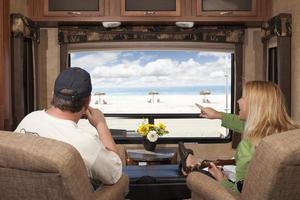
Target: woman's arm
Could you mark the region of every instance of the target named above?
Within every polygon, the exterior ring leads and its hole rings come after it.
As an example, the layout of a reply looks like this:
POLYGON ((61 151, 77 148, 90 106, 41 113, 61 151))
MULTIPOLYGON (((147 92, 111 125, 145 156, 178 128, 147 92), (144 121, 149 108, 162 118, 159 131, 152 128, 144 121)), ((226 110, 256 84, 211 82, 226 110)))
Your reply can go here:
POLYGON ((222 113, 222 119, 221 117, 222 123, 221 125, 226 128, 228 128, 234 131, 239 133, 243 133, 245 124, 245 122, 239 119, 237 115, 233 114, 226 113, 222 113))
POLYGON ((245 122, 239 119, 237 115, 226 113, 220 112, 210 107, 204 107, 198 104, 195 105, 201 110, 200 116, 209 119, 221 119, 222 121, 222 126, 226 128, 228 128, 234 131, 241 133, 244 131, 245 122))

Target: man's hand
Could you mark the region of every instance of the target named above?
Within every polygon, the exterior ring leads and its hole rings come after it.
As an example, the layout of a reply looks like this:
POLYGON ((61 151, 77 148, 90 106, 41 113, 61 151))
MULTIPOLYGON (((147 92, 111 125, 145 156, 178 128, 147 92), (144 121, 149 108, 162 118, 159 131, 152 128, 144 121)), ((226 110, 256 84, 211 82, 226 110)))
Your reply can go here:
POLYGON ((87 111, 86 109, 86 114, 89 121, 97 130, 98 134, 100 139, 104 145, 106 149, 115 152, 117 155, 118 153, 117 148, 115 143, 109 130, 107 126, 106 121, 103 114, 99 109, 95 109, 91 107, 88 107, 87 111))
POLYGON ((98 126, 102 124, 106 124, 106 122, 103 114, 99 109, 95 109, 91 107, 88 107, 87 111, 86 109, 86 114, 89 121, 93 126, 97 129, 98 126))
POLYGON ((222 173, 221 169, 216 166, 213 162, 211 162, 209 167, 208 170, 211 175, 218 181, 220 182, 224 180, 225 178, 226 180, 226 176, 222 173))
POLYGON ((195 105, 201 110, 200 116, 208 119, 222 119, 222 112, 219 112, 214 109, 210 107, 204 107, 198 104, 195 105))

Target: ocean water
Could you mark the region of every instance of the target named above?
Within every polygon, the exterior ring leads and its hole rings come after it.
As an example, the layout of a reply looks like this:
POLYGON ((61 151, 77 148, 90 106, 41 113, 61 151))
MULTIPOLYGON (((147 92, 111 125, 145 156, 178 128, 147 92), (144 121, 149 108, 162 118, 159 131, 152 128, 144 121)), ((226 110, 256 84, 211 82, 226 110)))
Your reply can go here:
MULTIPOLYGON (((161 95, 199 95, 201 91, 210 91, 212 95, 216 95, 225 94, 225 86, 223 85, 203 85, 199 86, 191 86, 169 87, 133 87, 127 88, 123 87, 105 88, 101 88, 101 90, 98 89, 92 93, 103 92, 107 95, 111 95, 115 96, 120 95, 125 96, 132 95, 137 96, 144 95, 148 95, 149 92, 153 91, 157 92, 161 95)), ((231 86, 227 86, 227 92, 230 96, 231 90, 231 86)))

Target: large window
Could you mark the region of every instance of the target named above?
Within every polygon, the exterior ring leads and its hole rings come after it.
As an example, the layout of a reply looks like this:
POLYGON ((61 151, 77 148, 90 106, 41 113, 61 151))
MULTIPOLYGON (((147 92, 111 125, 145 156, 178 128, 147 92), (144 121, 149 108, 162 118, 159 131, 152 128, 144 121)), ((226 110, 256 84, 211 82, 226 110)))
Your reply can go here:
POLYGON ((81 67, 91 73, 93 89, 91 106, 101 109, 106 114, 109 127, 113 129, 125 129, 129 132, 134 132, 143 120, 152 120, 165 123, 170 133, 164 137, 170 138, 187 137, 206 137, 225 138, 229 132, 224 128, 222 128, 220 120, 208 120, 199 117, 199 109, 194 105, 197 103, 206 106, 212 107, 220 111, 227 112, 231 112, 231 52, 210 52, 191 50, 125 50, 119 51, 111 50, 109 51, 77 51, 71 53, 71 67, 81 67))

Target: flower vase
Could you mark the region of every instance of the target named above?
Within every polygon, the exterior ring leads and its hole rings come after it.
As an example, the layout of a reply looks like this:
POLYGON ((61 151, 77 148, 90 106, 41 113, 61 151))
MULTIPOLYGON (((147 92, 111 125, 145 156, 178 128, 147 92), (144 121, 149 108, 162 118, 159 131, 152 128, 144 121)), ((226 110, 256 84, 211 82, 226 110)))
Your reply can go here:
POLYGON ((143 139, 142 139, 145 150, 150 151, 154 151, 156 146, 156 141, 154 142, 149 141, 147 138, 148 137, 143 137, 143 139))

